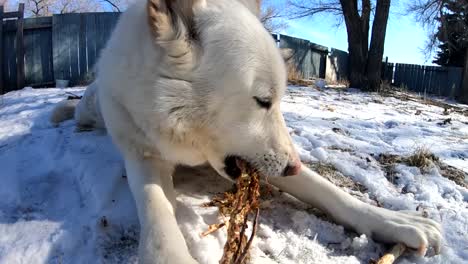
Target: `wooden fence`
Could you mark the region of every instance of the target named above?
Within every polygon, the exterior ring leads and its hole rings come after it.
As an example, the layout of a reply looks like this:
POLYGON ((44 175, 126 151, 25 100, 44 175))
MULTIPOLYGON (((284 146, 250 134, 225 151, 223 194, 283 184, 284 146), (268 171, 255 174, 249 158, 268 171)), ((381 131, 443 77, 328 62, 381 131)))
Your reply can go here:
POLYGON ((4 51, 0 53, 0 77, 0 88, 3 93, 13 90, 21 89, 25 86, 42 87, 53 86, 57 79, 69 80, 72 86, 76 85, 87 84, 94 78, 93 68, 102 49, 105 45, 119 17, 119 13, 81 13, 79 14, 71 14, 55 15, 51 17, 28 18, 19 23, 19 20, 7 20, 0 23, 0 48, 4 51), (22 32, 23 38, 18 38, 18 31, 22 32), (21 29, 21 22, 25 26, 21 29))
POLYGON ((381 76, 383 82, 392 83, 393 83, 394 68, 395 64, 393 63, 388 63, 388 57, 386 61, 382 63, 381 76))
POLYGON ((321 78, 325 78, 326 72, 326 63, 328 52, 328 48, 311 42, 307 40, 292 37, 284 35, 279 35, 279 48, 287 48, 293 50, 293 55, 292 60, 296 67, 297 72, 298 72, 306 79, 316 77, 321 78))
MULTIPOLYGON (((99 56, 119 18, 120 13, 80 13, 78 14, 63 14, 50 17, 32 18, 24 19, 24 41, 17 41, 16 35, 19 30, 19 22, 12 20, 3 21, 0 26, 4 33, 0 40, 3 45, 3 52, 4 56, 0 57, 3 67, 3 80, 0 84, 4 93, 23 88, 24 86, 41 87, 53 86, 58 79, 68 80, 71 86, 88 84, 94 79, 94 66, 99 56), (19 68, 24 69, 23 81, 19 82, 17 80, 20 74, 19 68), (18 53, 21 49, 25 50, 24 54, 18 53), (23 68, 18 62, 24 62, 23 68)), ((308 41, 287 36, 273 34, 281 48, 290 48, 294 51, 293 58, 297 69, 306 78, 318 77, 325 78, 326 60, 329 48, 312 43, 308 41)))
POLYGON ((61 79, 70 80, 70 84, 74 85, 82 83, 87 83, 94 78, 94 73, 93 68, 101 51, 104 47, 112 32, 119 18, 119 13, 90 13, 86 14, 75 14, 59 15, 53 16, 53 32, 52 36, 53 48, 53 55, 54 75, 56 79, 61 79))
POLYGON ((441 96, 454 97, 461 96, 462 90, 462 74, 463 70, 462 68, 452 67, 427 66, 408 64, 402 64, 398 63, 391 67, 394 71, 393 76, 393 85, 400 87, 404 87, 411 91, 427 94, 432 94, 441 96))
POLYGON ((23 43, 24 39, 24 4, 20 3, 17 12, 4 12, 4 7, 0 5, 0 79, 0 94, 5 92, 3 83, 5 79, 14 81, 13 86, 22 87, 24 83, 24 47, 23 43), (8 34, 8 27, 4 29, 3 26, 3 21, 6 19, 11 22, 15 22, 16 28, 13 33, 8 34), (8 61, 15 61, 15 64, 9 64, 8 61), (5 36, 6 43, 2 42, 5 36), (8 35, 12 40, 8 41, 8 35), (9 52, 14 49, 16 52, 9 52), (10 75, 15 75, 12 79, 10 75), (5 60, 2 58, 8 58, 5 60))
POLYGON ((327 57, 326 70, 326 78, 328 81, 337 82, 349 79, 348 78, 348 53, 344 51, 332 48, 331 48, 329 53, 327 57))

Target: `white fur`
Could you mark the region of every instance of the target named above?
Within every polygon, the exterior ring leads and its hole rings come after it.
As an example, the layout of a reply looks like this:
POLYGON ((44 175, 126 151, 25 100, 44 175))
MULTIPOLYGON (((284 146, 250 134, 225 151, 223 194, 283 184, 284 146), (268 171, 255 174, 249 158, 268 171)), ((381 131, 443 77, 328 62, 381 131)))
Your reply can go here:
POLYGON ((99 104, 99 98, 97 95, 97 87, 96 83, 91 83, 93 84, 89 85, 84 94, 82 99, 80 101, 76 106, 76 110, 74 116, 75 119, 79 128, 84 128, 89 127, 96 128, 100 129, 105 128, 104 121, 101 114, 99 104))
MULTIPOLYGON (((180 14, 188 15, 197 30, 197 37, 194 41, 188 38, 187 20, 166 18, 167 13, 155 13, 156 29, 148 22, 147 0, 140 0, 123 14, 99 61, 96 85, 98 98, 92 99, 93 91, 86 94, 84 100, 91 100, 93 107, 78 108, 77 115, 82 117, 100 109, 110 135, 124 156, 130 186, 137 205, 141 228, 139 256, 141 263, 166 263, 177 264, 197 263, 190 255, 174 215, 174 195, 172 173, 176 164, 195 165, 209 163, 220 175, 228 177, 224 171, 224 158, 228 155, 238 155, 249 161, 266 175, 277 176, 297 156, 280 110, 279 105, 286 86, 284 62, 273 40, 256 18, 255 0, 191 0, 193 14, 180 9, 180 14), (272 107, 268 110, 260 108, 253 96, 272 99, 272 107)), ((424 253, 428 246, 440 247, 441 237, 439 225, 431 220, 410 214, 390 211, 365 204, 352 197, 303 166, 300 175, 291 177, 270 177, 270 182, 300 199, 324 210, 341 223, 360 232, 387 242, 402 242, 424 253)), ((162 4, 171 1, 150 0, 162 4)))
POLYGON ((62 101, 55 106, 53 110, 49 119, 51 123, 55 126, 58 126, 58 124, 66 120, 72 119, 75 113, 75 109, 76 107, 80 102, 80 100, 74 99, 72 100, 66 100, 62 101))
POLYGON ((97 95, 97 83, 93 83, 88 86, 81 100, 75 99, 69 100, 65 100, 59 103, 53 110, 50 117, 50 122, 56 126, 60 123, 66 120, 72 119, 74 118, 77 124, 78 129, 90 129, 94 128, 99 129, 105 129, 105 126, 103 118, 101 114, 99 103, 99 99, 97 95))

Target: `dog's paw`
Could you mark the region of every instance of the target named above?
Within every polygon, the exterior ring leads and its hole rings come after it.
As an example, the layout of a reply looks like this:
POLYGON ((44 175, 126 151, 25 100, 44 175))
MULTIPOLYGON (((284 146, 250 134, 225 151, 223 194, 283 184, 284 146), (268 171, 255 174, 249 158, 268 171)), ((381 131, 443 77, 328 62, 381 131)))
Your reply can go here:
POLYGON ((436 222, 430 219, 423 217, 420 213, 404 211, 391 211, 386 209, 372 207, 368 212, 368 216, 361 219, 358 230, 378 241, 386 243, 400 243, 404 244, 410 248, 417 250, 418 255, 425 256, 429 248, 433 248, 436 254, 440 254, 442 239, 442 230, 440 225, 436 222))

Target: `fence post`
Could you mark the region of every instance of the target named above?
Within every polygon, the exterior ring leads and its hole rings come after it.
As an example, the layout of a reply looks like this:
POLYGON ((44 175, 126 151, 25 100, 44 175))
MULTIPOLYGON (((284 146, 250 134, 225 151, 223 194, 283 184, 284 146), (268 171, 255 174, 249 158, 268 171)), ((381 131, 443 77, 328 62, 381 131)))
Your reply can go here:
POLYGON ((388 75, 387 77, 388 73, 388 58, 389 60, 388 56, 386 56, 385 61, 384 76, 383 81, 386 81, 388 78, 387 79, 388 75))
POLYGON ((16 37, 17 65, 17 89, 19 89, 23 88, 24 84, 25 77, 24 64, 24 3, 20 3, 19 6, 18 12, 17 27, 16 37))
POLYGON ((3 19, 4 7, 2 6, 0 6, 0 94, 1 96, 4 92, 3 83, 3 19))
POLYGON ((462 77, 462 82, 459 93, 459 97, 460 101, 465 102, 463 103, 468 103, 468 49, 466 49, 465 54, 465 60, 462 77))

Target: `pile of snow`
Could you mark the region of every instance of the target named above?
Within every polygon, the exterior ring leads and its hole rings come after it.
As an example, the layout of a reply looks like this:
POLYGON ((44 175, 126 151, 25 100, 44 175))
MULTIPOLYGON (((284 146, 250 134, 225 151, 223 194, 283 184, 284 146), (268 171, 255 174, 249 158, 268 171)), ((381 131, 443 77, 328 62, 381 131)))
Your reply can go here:
MULTIPOLYGON (((108 136, 103 132, 75 133, 74 121, 67 121, 55 129, 47 120, 54 105, 68 96, 66 92, 82 94, 83 88, 69 89, 25 89, 4 95, 0 100, 0 263, 135 263, 137 259, 138 221, 135 206, 127 185, 122 159, 108 136)), ((303 162, 321 162, 332 164, 344 175, 361 184, 368 190, 365 196, 385 207, 396 210, 415 210, 423 207, 432 218, 442 223, 444 228, 445 248, 441 255, 430 258, 406 257, 401 263, 461 263, 468 258, 468 220, 468 190, 441 176, 435 168, 427 172, 402 164, 395 167, 396 181, 389 182, 375 157, 382 152, 408 156, 417 146, 427 147, 444 162, 468 173, 468 117, 452 112, 450 125, 438 125, 440 121, 447 118, 440 107, 352 91, 347 92, 330 89, 322 92, 309 88, 291 87, 283 100, 282 109, 303 162)), ((283 193, 274 192, 273 199, 264 205, 253 251, 254 263, 367 263, 370 258, 377 258, 386 248, 364 236, 349 232, 329 221, 315 210, 283 193)), ((192 254, 202 263, 218 263, 225 239, 225 232, 219 231, 203 239, 198 235, 210 225, 219 221, 216 209, 200 207, 215 193, 224 191, 231 186, 208 168, 187 169, 180 168, 175 180, 179 194, 177 217, 192 254)))

